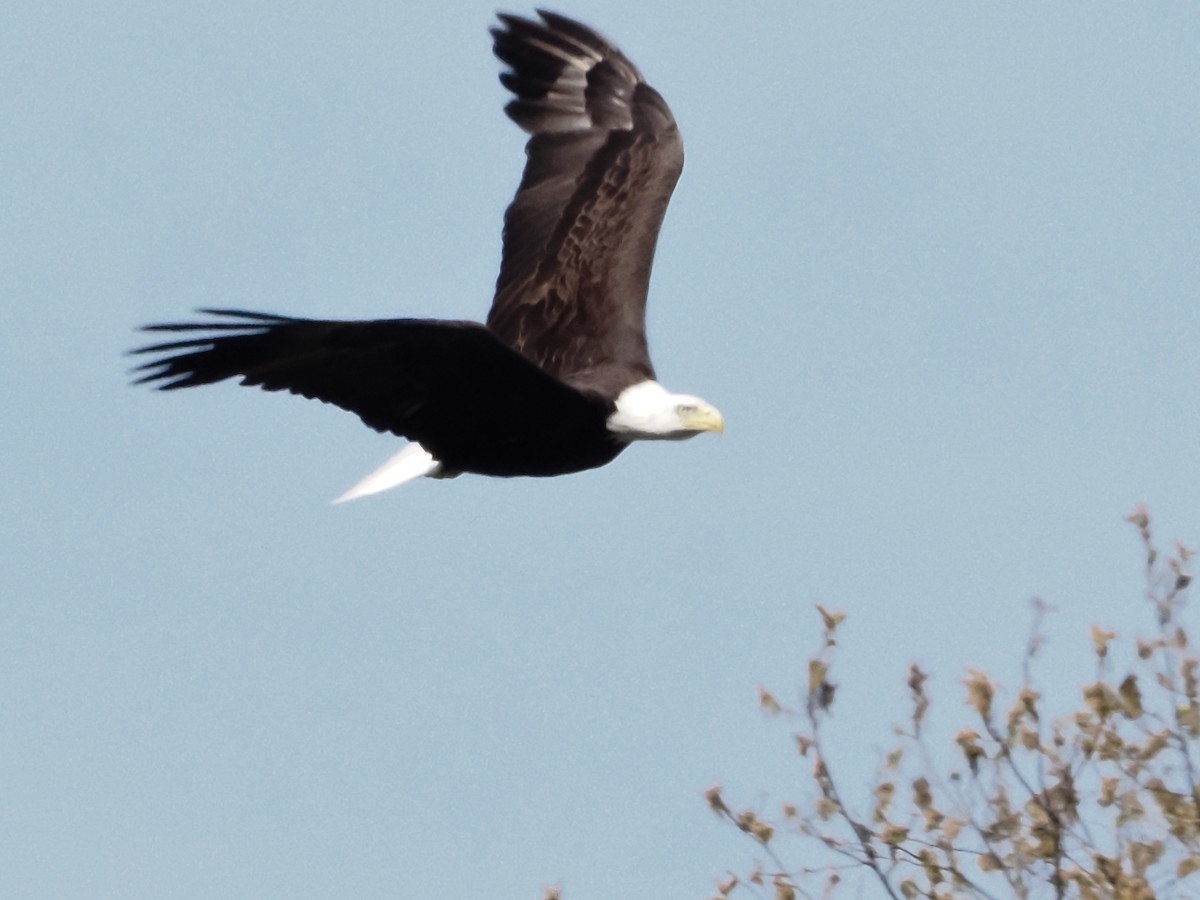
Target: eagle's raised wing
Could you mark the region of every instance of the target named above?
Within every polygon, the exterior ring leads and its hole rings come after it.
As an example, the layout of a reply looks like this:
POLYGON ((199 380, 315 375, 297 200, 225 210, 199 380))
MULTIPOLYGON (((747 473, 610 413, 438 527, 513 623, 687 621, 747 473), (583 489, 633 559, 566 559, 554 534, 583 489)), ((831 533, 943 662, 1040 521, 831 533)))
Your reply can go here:
POLYGON ((682 141, 669 107, 626 57, 603 37, 571 20, 540 10, 541 22, 501 14, 502 27, 493 29, 495 55, 510 67, 500 79, 515 96, 505 111, 530 137, 526 146, 527 161, 519 188, 505 215, 502 264, 487 325, 500 339, 553 376, 567 378, 589 370, 615 367, 629 370, 629 383, 653 377, 645 335, 645 301, 658 232, 683 163, 682 141))

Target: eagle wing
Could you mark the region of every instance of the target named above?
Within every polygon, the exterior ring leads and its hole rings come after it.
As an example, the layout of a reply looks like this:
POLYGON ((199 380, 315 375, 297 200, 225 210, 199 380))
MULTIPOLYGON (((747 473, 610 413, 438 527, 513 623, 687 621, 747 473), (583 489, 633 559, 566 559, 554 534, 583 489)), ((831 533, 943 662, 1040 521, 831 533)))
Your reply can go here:
POLYGON ((133 353, 157 356, 137 368, 139 383, 156 383, 163 390, 191 387, 241 377, 241 384, 318 399, 357 414, 369 427, 420 442, 430 453, 450 465, 463 448, 502 446, 554 422, 590 414, 598 402, 553 378, 504 345, 480 323, 405 319, 364 321, 313 320, 237 310, 201 310, 220 319, 216 321, 149 325, 145 331, 188 336, 136 349, 133 353))
POLYGON ((487 325, 501 340, 551 375, 566 379, 594 369, 621 369, 630 383, 654 377, 645 335, 645 305, 655 246, 667 205, 684 163, 681 137, 667 104, 620 51, 600 35, 569 19, 539 10, 540 22, 501 14, 503 26, 492 29, 495 55, 510 67, 500 80, 516 96, 505 108, 510 118, 531 135, 526 146, 527 161, 519 188, 505 215, 502 264, 487 325))

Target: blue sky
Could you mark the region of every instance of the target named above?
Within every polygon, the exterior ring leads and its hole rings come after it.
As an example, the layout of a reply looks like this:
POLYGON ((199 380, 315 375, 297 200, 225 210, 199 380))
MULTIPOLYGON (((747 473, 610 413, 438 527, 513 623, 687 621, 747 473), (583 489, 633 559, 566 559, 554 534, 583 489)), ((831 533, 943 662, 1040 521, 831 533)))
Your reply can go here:
POLYGON ((1087 626, 1148 631, 1136 534, 1120 517, 1145 501, 1161 538, 1200 544, 1198 453, 1200 226, 1200 7, 1179 3, 757 3, 747 6, 614 2, 562 7, 616 39, 673 106, 689 157, 661 238, 650 302, 651 347, 663 382, 713 401, 727 416, 724 438, 636 447, 603 470, 547 481, 431 480, 339 508, 328 502, 398 447, 334 408, 225 386, 166 397, 125 385, 132 326, 219 304, 326 317, 483 317, 498 264, 500 218, 520 175, 522 136, 507 120, 486 33, 494 8, 487 4, 47 2, 8 10, 0 37, 0 291, 6 299, 0 373, 6 419, 0 534, 0 894, 27 897, 537 897, 541 883, 561 882, 570 899, 707 896, 714 876, 745 863, 745 846, 704 808, 701 792, 717 780, 745 803, 795 798, 802 781, 784 732, 754 707, 759 683, 787 697, 818 638, 817 601, 850 614, 842 635, 837 757, 865 785, 902 704, 905 666, 920 660, 945 718, 958 716, 961 670, 972 664, 1014 684, 1034 595, 1056 606, 1041 677, 1069 696, 1089 675, 1087 626))

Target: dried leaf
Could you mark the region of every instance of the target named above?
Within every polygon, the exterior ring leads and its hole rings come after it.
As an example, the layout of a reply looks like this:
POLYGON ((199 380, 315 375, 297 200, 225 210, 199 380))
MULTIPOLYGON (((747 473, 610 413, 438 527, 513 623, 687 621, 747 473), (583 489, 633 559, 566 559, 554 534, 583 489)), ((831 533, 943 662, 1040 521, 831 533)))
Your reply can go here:
POLYGON ((1120 734, 1115 729, 1102 732, 1099 744, 1097 748, 1097 754, 1102 760, 1113 761, 1120 759, 1127 751, 1127 747, 1120 734))
POLYGON ((819 709, 826 711, 832 706, 836 690, 836 686, 828 682, 823 682, 817 695, 815 701, 819 709))
POLYGON ((1134 841, 1129 845, 1128 852, 1133 871, 1141 878, 1145 877, 1147 870, 1161 859, 1165 848, 1164 842, 1160 840, 1152 841, 1134 841))
POLYGON ((1153 734, 1147 739, 1146 743, 1139 748, 1138 753, 1138 758, 1144 761, 1152 759, 1168 745, 1170 734, 1168 730, 1164 729, 1153 734))
POLYGON ((808 671, 808 693, 811 698, 818 693, 825 681, 825 677, 828 671, 828 667, 826 663, 819 658, 813 658, 809 660, 808 671))
POLYGON ((932 850, 926 848, 917 853, 917 858, 924 870, 926 876, 932 885, 941 884, 944 880, 944 876, 936 857, 932 850))
POLYGON ((760 841, 763 845, 767 845, 773 836, 774 832, 773 828, 760 820, 756 819, 750 826, 749 831, 753 837, 760 841))
POLYGON ((1147 508, 1142 504, 1138 504, 1133 511, 1125 517, 1125 521, 1135 525, 1139 530, 1145 532, 1149 526, 1149 518, 1147 508))
POLYGON ((1101 720, 1105 720, 1112 714, 1122 709, 1122 703, 1120 697, 1106 684, 1102 682, 1096 682, 1084 688, 1083 695, 1087 704, 1101 720))
POLYGON ((878 822, 886 821, 886 812, 894 797, 895 791, 895 785, 891 782, 883 782, 876 787, 874 791, 875 803, 872 815, 874 820, 878 822))
POLYGON ((1118 690, 1122 705, 1122 711, 1127 718, 1136 719, 1140 717, 1143 711, 1141 694, 1137 684, 1136 676, 1129 674, 1121 683, 1118 690))
POLYGON ((1120 780, 1118 777, 1110 776, 1101 778, 1099 795, 1097 803, 1102 807, 1109 807, 1115 800, 1120 780))
POLYGON ((1177 713, 1179 724, 1193 737, 1200 736, 1200 703, 1193 701, 1186 706, 1178 709, 1177 713))
POLYGON ((1200 815, 1188 796, 1171 790, 1160 778, 1156 777, 1147 781, 1145 788, 1155 802, 1167 823, 1169 832, 1180 841, 1193 846, 1200 837, 1200 815))
POLYGON ((1198 670, 1200 670, 1200 661, 1194 657, 1188 657, 1180 664, 1180 669, 1184 682, 1184 692, 1187 697, 1193 700, 1197 700, 1197 691, 1200 680, 1198 676, 1198 670))
POLYGON ((987 840, 995 842, 1009 839, 1019 832, 1021 824, 1020 816, 1014 812, 1004 812, 982 831, 987 840))
POLYGON ((1145 810, 1138 796, 1138 789, 1134 787, 1120 794, 1118 798, 1118 814, 1116 818, 1116 824, 1118 828, 1130 822, 1137 821, 1144 818, 1145 810))
POLYGON ((1021 728, 1017 736, 1018 742, 1022 748, 1028 751, 1036 751, 1040 746, 1039 734, 1035 730, 1028 728, 1021 728))
POLYGON ((923 723, 929 707, 929 700, 924 688, 928 676, 914 663, 909 669, 907 683, 913 703, 912 719, 918 732, 923 723))
POLYGON ((782 710, 782 708, 774 696, 768 690, 761 686, 759 688, 759 705, 763 712, 770 716, 778 715, 782 710))
MULTIPOLYGON (((952 842, 956 840, 965 824, 960 820, 952 818, 946 818, 941 829, 943 835, 945 839, 952 842)), ((942 816, 938 812, 937 816, 942 816)))
POLYGON ((724 802, 721 793, 722 789, 719 784, 714 784, 704 792, 704 796, 711 810, 715 813, 721 815, 732 816, 731 812, 724 802))
POLYGON ((967 729, 958 733, 955 738, 955 742, 959 745, 967 759, 968 763, 973 774, 978 774, 978 762, 981 757, 986 758, 986 753, 978 744, 979 734, 973 730, 967 729))
POLYGON ((985 720, 989 719, 994 693, 994 687, 983 672, 973 669, 969 669, 968 674, 963 680, 968 692, 967 703, 985 720))
POLYGON ((977 862, 980 869, 985 872, 998 871, 1003 870, 1004 866, 1001 860, 993 853, 984 853, 979 856, 977 862))
POLYGON ((931 807, 933 801, 932 794, 928 780, 923 777, 918 777, 912 784, 914 805, 921 810, 925 810, 931 807))
POLYGON ((1097 874, 1106 882, 1115 887, 1118 885, 1121 875, 1121 870, 1119 862, 1112 858, 1099 853, 1093 853, 1093 859, 1097 874))
POLYGON ((1091 638, 1093 643, 1095 652, 1098 657, 1103 658, 1107 656, 1108 645, 1116 636, 1116 632, 1103 630, 1096 625, 1092 625, 1090 631, 1091 638))
POLYGON ((817 603, 816 607, 822 619, 826 631, 832 633, 840 623, 844 621, 846 617, 844 612, 836 611, 831 612, 821 605, 817 603))
POLYGON ((1176 871, 1176 877, 1182 879, 1200 870, 1200 854, 1193 854, 1181 860, 1178 865, 1176 871))
POLYGON ((922 810, 922 814, 926 831, 933 832, 941 829, 944 834, 949 831, 958 827, 956 823, 950 822, 943 825, 946 820, 945 815, 931 806, 922 810))

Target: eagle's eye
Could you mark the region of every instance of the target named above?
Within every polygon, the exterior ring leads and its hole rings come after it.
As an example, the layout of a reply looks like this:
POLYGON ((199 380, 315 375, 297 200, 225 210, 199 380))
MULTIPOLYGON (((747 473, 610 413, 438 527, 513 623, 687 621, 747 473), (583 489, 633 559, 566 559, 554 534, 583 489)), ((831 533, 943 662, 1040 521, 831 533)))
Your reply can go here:
POLYGON ((697 411, 697 406, 690 404, 682 404, 677 407, 677 414, 681 416, 689 416, 695 414, 697 411))

